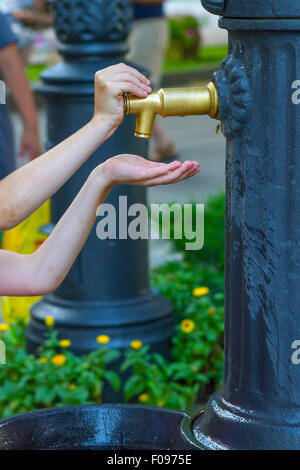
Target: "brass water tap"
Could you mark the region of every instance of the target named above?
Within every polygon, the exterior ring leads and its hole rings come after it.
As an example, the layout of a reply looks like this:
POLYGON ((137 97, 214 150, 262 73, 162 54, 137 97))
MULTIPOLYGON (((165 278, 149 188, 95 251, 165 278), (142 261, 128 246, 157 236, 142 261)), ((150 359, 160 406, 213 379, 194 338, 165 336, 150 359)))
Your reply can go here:
POLYGON ((206 86, 196 87, 160 89, 159 91, 151 93, 148 97, 142 99, 130 94, 124 95, 125 105, 125 110, 126 114, 137 114, 135 137, 150 138, 157 113, 163 117, 170 116, 207 115, 213 118, 217 118, 218 114, 218 93, 215 84, 211 82, 206 86))

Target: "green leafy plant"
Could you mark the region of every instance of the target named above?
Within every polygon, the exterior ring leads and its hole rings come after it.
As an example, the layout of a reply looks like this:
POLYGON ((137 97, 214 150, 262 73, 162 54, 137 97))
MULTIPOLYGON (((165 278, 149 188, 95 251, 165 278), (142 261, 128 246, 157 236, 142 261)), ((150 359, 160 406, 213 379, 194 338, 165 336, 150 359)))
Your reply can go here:
POLYGON ((200 26, 199 20, 193 16, 188 15, 184 16, 178 16, 168 19, 170 34, 170 42, 168 56, 171 59, 184 60, 197 58, 199 48, 201 43, 200 26))
MULTIPOLYGON (((214 388, 221 386, 223 367, 224 298, 224 256, 225 234, 225 195, 221 193, 208 201, 205 210, 205 244, 203 250, 197 253, 184 251, 186 240, 173 240, 175 250, 183 253, 183 261, 172 262, 154 269, 152 273, 152 285, 173 303, 177 321, 172 341, 173 345, 170 362, 157 354, 151 354, 147 346, 138 351, 127 351, 123 369, 130 369, 132 374, 125 384, 125 400, 129 401, 137 398, 141 401, 151 405, 180 409, 188 409, 195 401, 205 400, 214 388)), ((175 229, 173 220, 171 237, 175 229)))
POLYGON ((137 397, 140 402, 153 406, 165 407, 184 410, 191 406, 196 400, 199 389, 199 383, 193 382, 188 386, 184 381, 180 381, 180 368, 178 364, 168 361, 159 354, 149 354, 149 346, 145 346, 139 351, 130 350, 126 352, 126 357, 121 369, 124 371, 130 368, 133 373, 125 383, 124 388, 124 397, 125 401, 129 401, 137 397))
MULTIPOLYGON (((186 243, 191 242, 184 237, 177 239, 174 238, 175 229, 174 218, 171 221, 170 234, 172 243, 176 252, 181 252, 186 260, 188 260, 194 263, 200 263, 213 266, 216 269, 223 275, 224 264, 225 236, 225 196, 223 192, 220 192, 219 194, 209 199, 205 205, 204 246, 201 251, 188 251, 185 249, 186 243)), ((191 201, 192 207, 193 220, 196 220, 195 216, 196 212, 196 202, 191 201)), ((184 227, 182 226, 182 234, 184 234, 184 227)), ((184 223, 184 218, 182 215, 182 224, 184 223)), ((175 203, 169 203, 170 206, 175 203)))
POLYGON ((170 361, 157 354, 149 352, 148 345, 137 351, 133 350, 127 351, 122 370, 130 370, 130 376, 124 386, 124 396, 126 401, 137 400, 153 406, 164 406, 177 409, 187 409, 197 401, 205 400, 212 390, 220 386, 222 378, 223 362, 224 300, 223 286, 224 282, 223 272, 212 268, 202 267, 194 263, 185 261, 171 263, 155 269, 152 274, 152 283, 163 295, 172 301, 177 319, 177 323, 172 341, 173 345, 170 361))
MULTIPOLYGON (((138 340, 132 341, 131 348, 126 351, 120 372, 128 374, 123 386, 125 402, 138 401, 147 405, 157 406, 183 410, 189 408, 196 402, 206 400, 209 394, 221 384, 223 364, 224 295, 224 233, 225 199, 223 193, 209 200, 205 212, 205 244, 202 251, 195 253, 185 251, 185 240, 174 240, 174 248, 183 254, 183 261, 172 262, 154 269, 152 273, 152 285, 173 303, 177 320, 172 341, 171 357, 167 359, 156 353, 150 351, 149 345, 144 345, 138 340)), ((49 328, 44 344, 38 352, 37 357, 27 354, 25 347, 25 324, 19 321, 9 327, 5 324, 0 324, 0 339, 4 340, 6 347, 6 365, 0 365, 0 417, 41 408, 57 406, 96 403, 100 403, 103 387, 107 381, 117 392, 121 386, 119 375, 111 369, 111 364, 120 357, 120 353, 107 347, 109 336, 101 335, 96 339, 101 346, 89 355, 77 357, 69 351, 70 342, 66 340, 59 341, 52 317, 46 317, 46 323, 49 328)))
MULTIPOLYGON (((120 354, 117 350, 111 350, 107 348, 99 348, 90 354, 83 356, 76 356, 60 345, 64 343, 59 341, 57 332, 52 327, 46 335, 46 340, 37 357, 27 354, 25 347, 25 325, 19 321, 12 326, 1 338, 6 344, 6 364, 0 366, 0 416, 5 417, 17 413, 29 411, 38 408, 44 408, 56 406, 95 403, 100 403, 104 383, 108 382, 117 392, 120 388, 120 380, 117 374, 106 367, 118 358, 120 354)), ((64 344, 69 344, 66 339, 64 344)))

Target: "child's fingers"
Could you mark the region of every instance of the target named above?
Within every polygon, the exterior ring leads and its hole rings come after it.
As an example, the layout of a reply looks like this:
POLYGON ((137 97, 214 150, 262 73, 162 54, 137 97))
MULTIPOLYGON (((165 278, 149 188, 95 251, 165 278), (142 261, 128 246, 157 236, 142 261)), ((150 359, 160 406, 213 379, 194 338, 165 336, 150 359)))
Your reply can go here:
POLYGON ((161 184, 173 184, 178 182, 188 177, 188 176, 194 169, 193 163, 192 162, 188 162, 184 164, 183 164, 181 169, 178 169, 178 174, 176 175, 177 172, 173 172, 172 174, 168 174, 164 180, 161 184))
POLYGON ((151 167, 151 166, 144 170, 140 175, 140 183, 146 185, 147 181, 154 180, 159 177, 163 177, 173 172, 176 172, 178 167, 180 167, 183 165, 179 162, 173 162, 169 164, 164 164, 159 166, 151 167))
POLYGON ((108 76, 109 76, 111 80, 116 74, 125 72, 130 73, 133 75, 142 82, 148 85, 150 84, 150 80, 143 74, 134 68, 123 63, 121 63, 116 65, 108 67, 102 70, 102 74, 103 73, 108 76))
POLYGON ((178 183, 179 182, 190 178, 194 176, 199 173, 200 170, 198 169, 193 169, 189 171, 185 174, 181 176, 178 180, 174 181, 174 183, 178 183))
POLYGON ((193 166, 188 171, 181 176, 180 177, 177 182, 181 181, 185 179, 187 179, 195 175, 200 172, 199 168, 200 166, 199 162, 192 161, 193 166))
POLYGON ((114 83, 116 82, 111 82, 111 88, 114 94, 117 95, 122 94, 129 93, 141 98, 144 98, 148 96, 148 92, 140 86, 134 84, 130 82, 122 82, 114 83))
POLYGON ((156 168, 161 167, 166 165, 165 163, 159 162, 154 162, 150 160, 144 159, 143 157, 143 164, 147 166, 148 167, 147 170, 150 168, 156 168))
POLYGON ((183 163, 179 161, 175 161, 167 165, 165 163, 159 162, 149 162, 151 166, 160 168, 159 167, 163 166, 164 167, 168 166, 168 171, 174 171, 175 169, 179 169, 181 166, 182 173, 180 171, 180 175, 181 174, 185 174, 186 171, 195 171, 199 169, 200 163, 195 161, 187 161, 183 163))
POLYGON ((186 161, 182 166, 181 171, 178 171, 178 173, 176 176, 175 171, 173 174, 169 175, 165 178, 159 184, 165 185, 170 184, 174 184, 189 178, 195 174, 199 171, 198 166, 199 168, 199 164, 194 162, 186 161))
MULTIPOLYGON (((165 166, 167 164, 162 162, 157 162, 149 160, 146 160, 145 158, 145 163, 150 167, 156 168, 157 167, 165 166)), ((180 164, 182 163, 178 161, 178 162, 176 161, 177 166, 179 166, 178 163, 180 163, 180 164)))
POLYGON ((168 173, 155 178, 152 178, 145 183, 150 186, 163 185, 174 183, 182 179, 184 179, 184 176, 190 171, 194 169, 194 165, 193 162, 186 162, 183 164, 178 168, 173 171, 169 171, 168 173))
POLYGON ((125 64, 121 64, 122 69, 127 71, 136 76, 139 80, 148 85, 150 84, 150 80, 143 74, 136 69, 132 67, 125 64))
POLYGON ((172 171, 182 166, 183 165, 180 161, 176 160, 175 160, 170 163, 156 162, 151 161, 147 161, 152 168, 156 168, 156 169, 160 168, 164 168, 168 171, 172 171))
POLYGON ((132 83, 143 89, 149 93, 153 92, 152 91, 151 87, 150 87, 137 78, 136 76, 130 73, 126 72, 122 73, 120 73, 113 78, 112 81, 115 82, 127 82, 132 83))
POLYGON ((200 172, 200 169, 196 169, 190 176, 192 177, 196 175, 200 172))

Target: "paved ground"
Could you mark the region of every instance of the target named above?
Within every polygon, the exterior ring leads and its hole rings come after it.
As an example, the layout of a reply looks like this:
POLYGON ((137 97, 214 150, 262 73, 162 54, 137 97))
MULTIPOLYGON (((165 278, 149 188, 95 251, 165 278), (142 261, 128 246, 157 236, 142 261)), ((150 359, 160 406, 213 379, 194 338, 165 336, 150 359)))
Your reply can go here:
POLYGON ((149 189, 149 201, 152 202, 162 201, 166 202, 174 200, 181 202, 187 202, 194 200, 200 203, 205 202, 206 198, 224 188, 225 182, 224 171, 225 173, 225 139, 221 133, 216 134, 216 130, 217 122, 205 116, 198 117, 172 118, 163 119, 169 133, 176 143, 179 155, 181 160, 196 160, 200 162, 201 166, 201 171, 195 178, 180 183, 175 186, 168 186, 152 188, 149 189))

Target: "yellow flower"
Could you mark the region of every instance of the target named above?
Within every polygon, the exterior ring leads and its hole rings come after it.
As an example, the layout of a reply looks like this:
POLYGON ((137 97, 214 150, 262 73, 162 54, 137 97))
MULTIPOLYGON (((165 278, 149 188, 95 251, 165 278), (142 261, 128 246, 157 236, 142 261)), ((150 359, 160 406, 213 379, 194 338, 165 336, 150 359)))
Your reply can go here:
POLYGON ((137 350, 141 349, 143 345, 142 341, 138 340, 135 340, 131 342, 130 345, 132 349, 137 350))
POLYGON ((96 339, 99 344, 105 344, 109 343, 110 339, 111 338, 107 335, 99 335, 96 339))
POLYGON ((163 407, 165 405, 166 401, 163 399, 159 399, 157 403, 158 408, 159 407, 163 407))
POLYGON ((55 322, 54 318, 51 316, 47 316, 45 319, 45 325, 49 327, 50 327, 54 326, 55 322))
POLYGON ((68 388, 70 389, 68 390, 74 390, 78 387, 74 384, 70 384, 68 388))
POLYGON ((149 397, 150 396, 146 393, 143 393, 139 395, 138 398, 140 402, 144 403, 148 401, 149 397))
POLYGON ((208 309, 208 312, 210 316, 214 316, 216 311, 217 310, 213 307, 212 307, 208 309))
POLYGON ((9 325, 5 323, 0 323, 0 333, 5 332, 9 330, 9 325))
POLYGON ((59 367, 63 366, 66 362, 66 356, 62 354, 58 354, 54 356, 53 356, 51 360, 51 361, 55 366, 59 367))
POLYGON ((67 339, 63 339, 65 340, 61 340, 59 343, 62 348, 67 348, 71 346, 71 341, 67 339))
POLYGON ((190 333, 194 330, 195 326, 195 324, 193 320, 188 319, 184 319, 181 323, 181 330, 186 333, 190 333))
POLYGON ((39 362, 43 364, 44 364, 48 362, 48 359, 45 357, 41 357, 40 359, 39 357, 39 362))
POLYGON ((193 296, 198 297, 202 297, 208 294, 209 294, 210 290, 208 287, 198 287, 193 290, 193 296))

